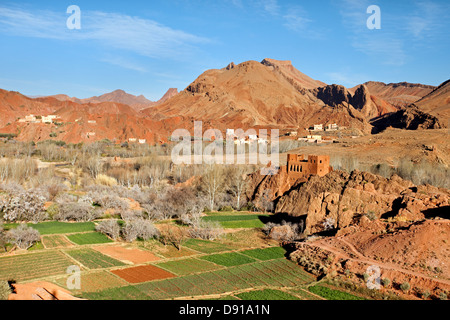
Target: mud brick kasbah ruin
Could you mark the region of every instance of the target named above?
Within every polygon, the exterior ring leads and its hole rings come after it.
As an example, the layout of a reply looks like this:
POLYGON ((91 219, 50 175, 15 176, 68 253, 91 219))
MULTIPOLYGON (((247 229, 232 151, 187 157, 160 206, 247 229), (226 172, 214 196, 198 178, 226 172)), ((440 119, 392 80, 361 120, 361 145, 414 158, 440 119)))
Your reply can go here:
POLYGON ((309 155, 306 160, 304 155, 292 154, 288 154, 287 159, 287 164, 285 168, 282 168, 282 170, 286 170, 288 176, 297 179, 302 177, 306 177, 310 175, 316 175, 323 176, 327 174, 334 169, 330 166, 330 157, 326 155, 309 155))
POLYGON ((273 189, 275 197, 281 195, 288 190, 296 183, 300 181, 306 181, 309 176, 312 175, 324 176, 334 170, 330 165, 330 156, 326 155, 308 155, 307 158, 303 155, 299 154, 287 154, 287 165, 280 167, 277 175, 279 179, 277 183, 278 186, 273 189))

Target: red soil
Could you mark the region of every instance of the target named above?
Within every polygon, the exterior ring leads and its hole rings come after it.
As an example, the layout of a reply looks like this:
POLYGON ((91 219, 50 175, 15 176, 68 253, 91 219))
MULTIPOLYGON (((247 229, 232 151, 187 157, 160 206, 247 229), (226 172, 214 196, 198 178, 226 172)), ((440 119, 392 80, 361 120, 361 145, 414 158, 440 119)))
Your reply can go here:
POLYGON ((14 284, 15 292, 9 296, 9 300, 81 300, 81 299, 73 297, 70 292, 52 283, 47 282, 43 281, 34 282, 25 284, 14 284))
POLYGON ((175 277, 175 275, 169 272, 151 265, 142 266, 134 267, 123 269, 115 270, 111 271, 111 272, 125 280, 130 283, 138 283, 150 281, 154 280, 170 278, 175 277))

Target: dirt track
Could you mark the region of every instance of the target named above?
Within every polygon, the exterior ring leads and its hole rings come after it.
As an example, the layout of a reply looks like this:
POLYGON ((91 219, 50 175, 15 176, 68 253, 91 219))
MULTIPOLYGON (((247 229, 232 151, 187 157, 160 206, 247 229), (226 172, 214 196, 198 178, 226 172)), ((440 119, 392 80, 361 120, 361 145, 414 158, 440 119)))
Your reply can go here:
POLYGON ((396 265, 384 263, 377 261, 371 259, 366 257, 360 252, 350 243, 341 237, 332 239, 338 242, 340 242, 349 247, 352 252, 350 254, 334 246, 325 242, 329 239, 323 239, 308 243, 305 244, 312 247, 318 247, 324 250, 334 253, 337 257, 346 259, 360 263, 377 266, 381 269, 394 271, 399 272, 403 274, 417 277, 431 281, 436 282, 440 284, 450 288, 450 281, 443 279, 434 278, 422 273, 409 270, 400 267, 396 265))

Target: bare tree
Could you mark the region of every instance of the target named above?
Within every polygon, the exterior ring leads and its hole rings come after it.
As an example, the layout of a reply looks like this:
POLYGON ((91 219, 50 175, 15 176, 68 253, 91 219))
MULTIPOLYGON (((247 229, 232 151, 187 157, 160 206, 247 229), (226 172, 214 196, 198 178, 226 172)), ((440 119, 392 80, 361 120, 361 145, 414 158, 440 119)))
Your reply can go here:
POLYGON ((124 227, 122 229, 122 234, 125 240, 129 242, 132 242, 137 239, 148 240, 152 238, 159 238, 159 230, 155 227, 151 221, 143 219, 137 219, 131 220, 126 222, 124 227))
POLYGON ((258 203, 260 208, 264 210, 264 212, 272 212, 274 209, 274 204, 270 196, 271 192, 271 190, 267 190, 267 189, 263 191, 259 199, 258 203))
POLYGON ((21 249, 27 249, 32 246, 35 242, 40 241, 40 235, 39 231, 27 226, 26 224, 20 224, 19 227, 12 229, 7 232, 7 239, 12 243, 21 249))
POLYGON ((109 236, 113 239, 115 240, 119 238, 120 236, 120 225, 118 224, 118 220, 110 219, 109 220, 105 220, 100 222, 96 227, 96 231, 100 232, 109 236))
POLYGON ((240 210, 242 201, 241 202, 241 198, 246 188, 248 182, 247 177, 248 169, 244 166, 231 166, 229 170, 227 170, 226 175, 227 184, 228 190, 232 193, 236 200, 236 204, 235 206, 236 210, 240 210))
POLYGON ((208 221, 200 220, 197 222, 195 222, 189 230, 189 234, 192 238, 196 238, 206 240, 215 240, 221 237, 224 233, 223 229, 219 222, 215 221, 208 221))
POLYGON ((4 200, 0 202, 0 211, 4 212, 3 218, 8 221, 14 222, 19 221, 26 221, 39 222, 44 220, 48 218, 48 216, 44 209, 44 203, 46 202, 46 198, 36 190, 29 190, 20 192, 15 195, 10 195, 4 200))
POLYGON ((168 224, 160 226, 160 230, 161 234, 160 238, 163 244, 166 245, 169 243, 173 244, 178 250, 181 250, 182 248, 183 243, 188 239, 188 230, 185 228, 173 225, 166 225, 168 224))
POLYGON ((224 186, 224 173, 223 168, 216 164, 211 164, 207 172, 203 175, 201 180, 202 188, 205 192, 208 198, 209 208, 211 211, 214 210, 216 203, 216 199, 217 195, 221 192, 224 186))

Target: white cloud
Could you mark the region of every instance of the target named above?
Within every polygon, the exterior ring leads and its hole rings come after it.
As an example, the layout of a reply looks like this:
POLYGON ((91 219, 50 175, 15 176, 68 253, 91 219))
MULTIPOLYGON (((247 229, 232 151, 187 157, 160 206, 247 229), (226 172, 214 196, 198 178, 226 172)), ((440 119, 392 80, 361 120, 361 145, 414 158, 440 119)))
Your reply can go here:
POLYGON ((259 5, 268 13, 275 16, 278 15, 279 15, 280 7, 277 0, 259 0, 259 5))
POLYGON ((143 67, 133 62, 128 59, 124 59, 123 57, 113 56, 108 56, 101 59, 100 60, 100 61, 108 63, 112 65, 118 66, 122 68, 140 72, 144 73, 148 71, 143 67))
POLYGON ((367 19, 371 16, 367 13, 367 9, 372 3, 366 0, 342 0, 340 3, 340 13, 344 24, 350 32, 348 37, 350 41, 350 45, 357 50, 365 54, 371 58, 380 61, 380 64, 401 66, 406 63, 408 57, 406 53, 404 40, 401 34, 396 33, 393 23, 399 17, 392 17, 383 10, 384 6, 381 6, 381 30, 369 30, 367 27, 367 19))
POLYGON ((124 14, 86 11, 81 10, 81 30, 68 30, 66 26, 66 20, 70 15, 56 13, 51 11, 28 11, 21 9, 0 7, 0 32, 18 36, 33 37, 64 40, 74 40, 93 41, 114 49, 121 49, 134 52, 144 56, 155 58, 167 57, 175 59, 181 55, 187 54, 193 50, 197 44, 208 42, 208 39, 168 27, 152 20, 135 17, 124 14))
POLYGON ((402 20, 404 28, 408 33, 412 34, 415 40, 422 40, 426 39, 430 40, 430 38, 440 30, 447 33, 447 29, 443 28, 443 22, 448 20, 449 16, 448 13, 450 9, 450 4, 437 3, 432 1, 420 1, 415 3, 414 4, 414 13, 405 16, 402 20))
POLYGON ((302 9, 298 8, 294 9, 288 11, 290 12, 282 17, 286 20, 285 21, 284 26, 290 30, 299 32, 300 31, 304 31, 309 23, 313 21, 312 20, 308 18, 307 18, 305 13, 302 9))

